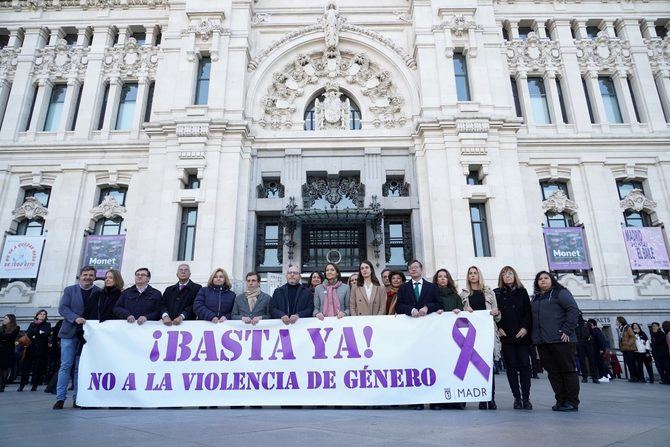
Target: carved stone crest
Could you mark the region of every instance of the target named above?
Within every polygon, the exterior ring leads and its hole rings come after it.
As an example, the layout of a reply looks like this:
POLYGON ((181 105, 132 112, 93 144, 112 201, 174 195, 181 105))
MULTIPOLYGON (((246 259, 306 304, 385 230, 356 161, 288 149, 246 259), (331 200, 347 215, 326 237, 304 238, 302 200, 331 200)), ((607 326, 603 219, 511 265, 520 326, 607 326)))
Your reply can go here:
POLYGON ((358 208, 362 207, 364 202, 365 190, 365 186, 361 184, 358 178, 354 177, 322 178, 324 177, 308 177, 306 183, 302 186, 303 202, 303 208, 308 209, 312 207, 317 200, 323 198, 329 203, 331 208, 335 208, 345 197, 353 201, 358 208))
POLYGON ((557 71, 562 64, 561 52, 559 42, 539 38, 534 32, 530 32, 525 41, 516 39, 505 43, 507 60, 511 73, 522 72, 534 72, 557 71))
POLYGON ((96 220, 102 217, 107 219, 111 219, 117 217, 122 217, 126 212, 126 208, 120 205, 114 197, 109 195, 106 195, 98 206, 91 209, 92 218, 96 220))
POLYGON ((347 97, 343 102, 340 94, 339 87, 335 82, 328 82, 323 100, 321 101, 317 98, 315 102, 316 119, 317 123, 316 128, 319 130, 331 128, 344 129, 348 129, 349 125, 350 111, 350 102, 347 97))
POLYGON ((25 219, 31 220, 36 218, 40 218, 44 219, 48 212, 47 208, 42 205, 36 198, 32 197, 27 197, 22 205, 16 209, 12 212, 14 219, 18 220, 25 219))
POLYGON ((638 212, 642 211, 653 212, 657 205, 654 201, 647 199, 644 194, 640 189, 633 189, 625 198, 620 201, 620 208, 625 211, 633 211, 638 212))
POLYGON ((645 42, 647 46, 650 64, 655 75, 660 75, 666 77, 670 77, 670 36, 666 36, 665 38, 646 39, 645 42))
POLYGON ((6 47, 1 49, 0 50, 0 80, 7 79, 12 79, 14 75, 18 61, 17 59, 20 49, 6 47))
POLYGON ((631 50, 630 42, 615 38, 609 37, 606 33, 601 31, 595 40, 585 39, 576 41, 577 51, 577 56, 582 72, 591 71, 609 70, 616 71, 630 71, 632 67, 631 50))
POLYGON ((35 50, 35 58, 32 73, 50 78, 84 77, 88 61, 89 48, 74 47, 70 47, 64 39, 59 39, 56 45, 35 50))
POLYGON ((577 206, 575 202, 569 199, 563 191, 557 190, 547 199, 542 202, 542 206, 543 210, 555 213, 562 213, 566 211, 571 214, 574 214, 577 210, 577 206))
POLYGON ((439 25, 434 26, 432 30, 437 30, 450 29, 455 37, 460 38, 464 36, 466 32, 471 30, 478 31, 483 29, 483 26, 476 23, 473 19, 462 14, 454 15, 446 19, 439 25))
POLYGON ((105 71, 108 77, 115 76, 126 76, 139 77, 146 76, 153 77, 157 68, 159 47, 139 45, 135 39, 130 37, 124 45, 119 45, 105 50, 104 65, 105 71))

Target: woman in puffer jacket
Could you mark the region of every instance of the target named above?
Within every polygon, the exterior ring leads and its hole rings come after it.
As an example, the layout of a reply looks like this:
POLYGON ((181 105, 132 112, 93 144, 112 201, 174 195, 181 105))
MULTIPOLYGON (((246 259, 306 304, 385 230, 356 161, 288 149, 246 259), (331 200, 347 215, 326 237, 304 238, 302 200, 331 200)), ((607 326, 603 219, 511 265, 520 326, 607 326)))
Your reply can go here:
POLYGON ((221 323, 229 319, 234 303, 236 294, 231 290, 231 282, 227 273, 223 268, 217 268, 211 274, 206 287, 202 287, 198 293, 194 301, 193 310, 199 320, 206 320, 215 323, 221 323))

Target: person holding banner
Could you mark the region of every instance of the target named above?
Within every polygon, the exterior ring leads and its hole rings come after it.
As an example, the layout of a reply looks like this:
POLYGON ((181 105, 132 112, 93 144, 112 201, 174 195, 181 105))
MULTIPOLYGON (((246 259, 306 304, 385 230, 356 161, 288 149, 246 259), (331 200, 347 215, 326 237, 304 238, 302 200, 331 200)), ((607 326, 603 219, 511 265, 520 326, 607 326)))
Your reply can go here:
POLYGON ((222 323, 231 317, 231 313, 235 302, 235 293, 230 290, 232 286, 231 282, 227 273, 223 268, 217 268, 211 273, 206 287, 203 287, 199 290, 195 299, 193 309, 198 319, 212 322, 213 323, 222 323))
POLYGON ((528 294, 514 269, 510 266, 505 266, 500 272, 498 279, 498 288, 494 289, 501 314, 500 320, 497 324, 507 376, 514 399, 513 408, 518 409, 532 410, 532 405, 529 398, 531 382, 530 345, 531 313, 531 306, 528 294))
POLYGON ((386 288, 380 283, 375 274, 374 267, 370 261, 364 259, 359 266, 359 278, 362 278, 362 284, 352 288, 350 302, 350 311, 351 315, 359 316, 368 315, 385 315, 386 309, 386 301, 387 295, 386 288))
POLYGON ((386 304, 386 315, 395 315, 396 313, 397 294, 399 289, 406 281, 406 277, 402 272, 398 271, 392 271, 389 275, 390 286, 387 291, 386 304))
POLYGON ((423 317, 442 308, 437 293, 437 287, 432 283, 426 280, 422 277, 423 271, 423 266, 421 262, 417 260, 413 260, 407 265, 411 280, 400 286, 397 296, 396 313, 414 317, 423 317))
POLYGON ((313 297, 314 305, 313 316, 323 321, 324 317, 331 317, 335 316, 339 319, 345 316, 349 315, 350 290, 348 285, 342 283, 341 278, 341 273, 338 267, 332 263, 327 263, 324 270, 325 281, 315 287, 313 297))
POLYGON ((74 389, 73 394, 74 406, 76 406, 76 397, 78 381, 78 364, 81 342, 79 334, 87 320, 83 317, 85 310, 85 302, 89 300, 92 294, 100 289, 93 284, 96 277, 96 268, 89 266, 84 266, 79 273, 79 283, 65 288, 59 303, 59 314, 64 318, 59 334, 61 342, 61 365, 58 372, 57 391, 57 399, 52 409, 63 409, 72 370, 73 370, 73 381, 74 389))
MULTIPOLYGON (((492 290, 484 284, 484 279, 479 268, 475 266, 470 266, 467 272, 467 289, 462 290, 460 295, 463 305, 465 311, 472 312, 475 310, 489 310, 490 315, 492 315, 494 324, 499 322, 501 318, 497 303, 496 296, 492 290)), ((479 409, 497 410, 497 406, 495 400, 495 375, 492 375, 492 386, 491 399, 487 402, 479 402, 479 409)), ((500 360, 500 354, 501 350, 500 341, 496 327, 494 327, 494 361, 500 360)))
POLYGON ((297 266, 289 265, 286 275, 287 283, 275 289, 270 304, 270 313, 272 318, 281 320, 286 325, 295 323, 300 318, 307 318, 313 316, 314 306, 314 300, 310 297, 308 289, 300 283, 300 270, 297 266))
POLYGON ((135 275, 135 284, 123 291, 114 309, 114 314, 121 319, 125 319, 130 323, 136 322, 140 325, 147 321, 158 321, 160 318, 160 305, 162 293, 148 284, 152 275, 148 269, 143 267, 136 270, 135 275))
POLYGON ((269 295, 261 291, 260 286, 260 275, 255 272, 249 272, 246 276, 247 289, 243 293, 236 296, 231 315, 231 320, 240 320, 247 324, 255 325, 263 319, 270 319, 270 314, 269 305, 271 298, 269 295))
POLYGON ((191 273, 189 264, 179 264, 176 274, 178 282, 166 288, 162 296, 160 307, 161 319, 164 324, 168 326, 173 325, 179 325, 182 321, 194 318, 193 309, 193 304, 196 296, 202 286, 190 280, 191 273))
POLYGON ((579 309, 570 291, 564 287, 547 271, 541 271, 536 276, 534 282, 534 295, 531 303, 532 317, 532 328, 531 335, 533 343, 537 346, 542 365, 547 372, 550 383, 555 394, 556 403, 551 410, 565 412, 578 411, 580 386, 575 363, 575 345, 577 341, 576 332, 578 321, 579 309))
POLYGON ((110 269, 105 273, 104 284, 104 288, 95 292, 91 295, 91 299, 85 302, 85 318, 102 322, 109 320, 113 320, 117 319, 114 313, 114 309, 121 295, 124 286, 124 282, 120 272, 115 269, 110 269))

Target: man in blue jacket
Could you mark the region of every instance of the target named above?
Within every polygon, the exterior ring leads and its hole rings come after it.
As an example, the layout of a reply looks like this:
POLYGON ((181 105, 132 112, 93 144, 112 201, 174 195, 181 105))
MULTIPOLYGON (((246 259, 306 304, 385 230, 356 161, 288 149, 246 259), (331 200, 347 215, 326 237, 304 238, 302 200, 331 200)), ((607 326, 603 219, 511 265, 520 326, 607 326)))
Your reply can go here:
POLYGON ((270 311, 272 319, 281 319, 286 325, 295 323, 300 317, 312 317, 314 303, 307 288, 300 284, 300 270, 297 266, 290 265, 286 275, 287 283, 275 290, 270 303, 270 311))
POLYGON ((136 270, 135 275, 135 284, 123 291, 114 309, 114 313, 118 318, 125 319, 130 323, 136 322, 140 325, 147 321, 156 321, 160 319, 161 292, 149 285, 151 274, 148 268, 143 267, 136 270))
POLYGON ((96 277, 96 268, 87 265, 79 271, 79 283, 65 288, 59 303, 59 313, 64 319, 58 335, 61 339, 61 364, 58 372, 57 391, 57 400, 52 409, 62 409, 66 398, 71 372, 74 367, 73 383, 74 387, 73 396, 74 402, 73 406, 76 406, 78 364, 81 341, 79 335, 86 320, 82 317, 85 309, 85 301, 89 300, 93 292, 101 289, 93 284, 96 277))
POLYGON ((438 296, 436 286, 422 277, 423 271, 423 266, 421 262, 417 260, 413 260, 407 265, 411 280, 400 286, 397 295, 396 314, 404 314, 414 317, 423 317, 442 308, 441 302, 438 296))

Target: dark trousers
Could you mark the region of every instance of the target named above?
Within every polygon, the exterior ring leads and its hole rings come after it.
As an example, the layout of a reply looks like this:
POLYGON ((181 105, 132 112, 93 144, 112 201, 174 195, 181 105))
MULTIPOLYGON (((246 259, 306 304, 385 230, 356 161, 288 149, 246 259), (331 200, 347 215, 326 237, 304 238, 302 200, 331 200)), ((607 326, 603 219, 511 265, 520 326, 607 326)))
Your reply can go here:
POLYGON ((635 363, 634 356, 634 351, 622 351, 625 369, 626 367, 629 375, 629 379, 638 380, 639 382, 642 378, 638 374, 635 363))
POLYGON ((30 381, 32 386, 37 386, 42 385, 44 373, 46 369, 46 355, 36 355, 28 351, 22 365, 20 385, 25 386, 29 381, 29 376, 31 379, 30 381))
POLYGON ((665 383, 670 383, 670 357, 657 356, 655 359, 656 367, 658 371, 661 381, 665 383))
POLYGON ((646 366, 649 377, 649 382, 653 384, 654 380, 653 369, 651 363, 651 355, 647 353, 643 353, 635 352, 633 356, 634 363, 634 367, 636 372, 636 377, 641 381, 645 381, 644 376, 644 370, 646 366))
POLYGON ((530 345, 522 344, 502 344, 502 353, 506 368, 507 377, 513 396, 518 399, 519 398, 528 399, 530 391, 531 381, 530 353, 530 345))
POLYGON ((585 379, 590 375, 594 380, 600 378, 599 363, 593 344, 589 343, 577 343, 577 350, 581 375, 585 379))
POLYGON ((575 366, 574 344, 570 343, 553 343, 537 345, 540 358, 543 368, 547 371, 549 380, 553 389, 557 403, 569 403, 575 406, 579 406, 579 392, 580 388, 578 376, 575 366))
POLYGON ((539 360, 539 356, 537 351, 537 347, 535 345, 531 345, 530 348, 530 357, 532 368, 532 372, 534 376, 543 372, 543 369, 539 360))

